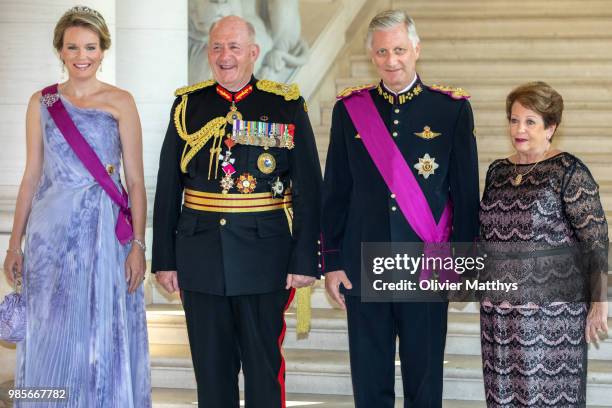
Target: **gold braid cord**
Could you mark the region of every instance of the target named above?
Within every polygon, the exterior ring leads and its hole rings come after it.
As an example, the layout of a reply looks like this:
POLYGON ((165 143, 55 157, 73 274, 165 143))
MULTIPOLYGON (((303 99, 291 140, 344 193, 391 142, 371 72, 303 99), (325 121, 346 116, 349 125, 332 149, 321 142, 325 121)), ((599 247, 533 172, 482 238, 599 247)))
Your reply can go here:
MULTIPOLYGON (((296 334, 299 336, 305 335, 309 333, 311 325, 311 299, 312 287, 297 288, 296 295, 296 317, 297 321, 296 328, 296 334)), ((287 219, 290 231, 292 233, 293 208, 288 204, 284 204, 284 209, 287 219)), ((288 199, 286 195, 284 199, 288 199)))
POLYGON ((227 122, 226 117, 218 117, 213 119, 207 123, 199 130, 191 134, 187 132, 185 120, 188 95, 182 95, 181 101, 174 111, 174 123, 179 137, 186 142, 181 158, 180 167, 183 173, 187 173, 187 166, 190 161, 203 147, 213 137, 213 143, 210 152, 211 156, 209 166, 209 180, 211 175, 213 159, 217 163, 216 158, 221 150, 220 144, 225 133, 225 129, 227 122))

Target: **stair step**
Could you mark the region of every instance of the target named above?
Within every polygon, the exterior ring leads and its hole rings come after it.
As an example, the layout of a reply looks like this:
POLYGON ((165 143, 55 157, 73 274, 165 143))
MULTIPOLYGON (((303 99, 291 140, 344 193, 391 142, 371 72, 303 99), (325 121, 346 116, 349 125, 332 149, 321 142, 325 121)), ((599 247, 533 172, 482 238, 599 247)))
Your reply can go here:
POLYGON ((462 0, 458 8, 456 1, 448 0, 442 1, 420 0, 394 0, 392 8, 397 9, 405 9, 416 21, 417 27, 419 27, 419 21, 423 18, 429 18, 452 19, 466 17, 477 19, 504 18, 525 18, 546 16, 551 17, 567 17, 568 10, 572 10, 572 17, 612 17, 612 10, 607 0, 592 0, 584 1, 579 7, 575 7, 576 2, 572 0, 558 0, 552 3, 548 0, 522 2, 517 7, 517 2, 512 0, 494 1, 462 0))
MULTIPOLYGON (((429 17, 419 18, 416 22, 419 35, 424 44, 431 39, 481 39, 514 38, 529 39, 533 38, 578 39, 590 39, 597 38, 609 39, 612 35, 609 29, 610 25, 610 18, 602 17, 578 17, 566 15, 562 17, 545 17, 539 16, 527 19, 520 17, 498 17, 483 19, 476 19, 472 17, 457 17, 450 19, 442 19, 438 17, 429 17)), ((552 10, 557 6, 551 6, 552 10)))
MULTIPOLYGON (((284 349, 324 350, 348 351, 348 340, 346 316, 345 312, 339 309, 316 309, 312 309, 311 332, 306 336, 296 336, 296 317, 294 309, 290 309, 286 314, 287 332, 284 345, 284 349)), ((149 340, 150 344, 173 345, 189 345, 185 324, 184 315, 181 309, 173 305, 155 305, 148 307, 147 314, 149 333, 149 340)), ((478 311, 455 311, 451 309, 448 321, 446 352, 450 354, 480 355, 480 323, 478 311)), ((609 320, 610 334, 611 338, 602 342, 597 346, 592 345, 589 358, 599 360, 612 360, 612 316, 609 320)))
MULTIPOLYGON (((570 152, 584 161, 597 156, 606 156, 612 159, 612 144, 607 143, 607 141, 597 136, 571 137, 563 135, 556 135, 553 146, 560 150, 570 152)), ((501 133, 497 133, 504 136, 500 137, 483 135, 482 129, 477 129, 477 136, 478 150, 479 154, 486 152, 495 153, 502 153, 501 157, 506 157, 507 154, 514 153, 510 140, 501 133)))
MULTIPOLYGON (((345 408, 354 407, 353 398, 350 396, 341 396, 314 394, 295 394, 291 393, 286 395, 287 407, 293 407, 297 408, 302 407, 331 408, 345 408)), ((179 389, 153 388, 153 408, 192 408, 197 405, 197 394, 195 390, 179 389)), ((240 406, 244 406, 244 402, 242 392, 240 406)), ((401 407, 403 402, 399 400, 397 407, 401 407)), ((453 408, 453 405, 448 406, 453 408)))
MULTIPOLYGON (((286 395, 287 403, 287 407, 340 408, 354 408, 353 396, 335 395, 311 394, 300 394, 290 393, 286 395)), ((197 395, 195 390, 184 389, 153 388, 153 408, 193 408, 197 403, 197 395)), ((443 408, 485 408, 486 403, 479 401, 443 400, 443 408)), ((403 407, 403 398, 396 398, 395 408, 399 408, 403 407)), ((241 406, 244 406, 244 400, 241 400, 241 406)))
MULTIPOLYGON (((610 167, 609 162, 601 161, 590 161, 584 160, 594 178, 599 183, 604 183, 608 184, 608 182, 612 181, 612 172, 610 172, 610 167)), ((494 154, 490 155, 486 153, 479 153, 479 168, 481 184, 481 188, 483 188, 487 169, 490 163, 497 159, 508 157, 502 154, 494 154)))
MULTIPOLYGON (((536 78, 542 76, 544 72, 547 79, 572 77, 578 75, 582 78, 609 79, 612 68, 612 60, 585 61, 579 60, 561 61, 555 60, 525 60, 523 53, 522 58, 511 60, 472 59, 468 60, 448 60, 444 61, 434 60, 421 60, 417 62, 417 71, 425 77, 432 78, 443 78, 450 74, 459 81, 473 78, 475 73, 478 72, 478 78, 502 78, 506 77, 525 78, 536 78)), ((351 76, 356 77, 376 77, 376 69, 368 57, 356 59, 351 59, 351 76)), ((608 46, 612 48, 612 38, 608 46)))
MULTIPOLYGON (((612 143, 608 142, 612 140, 612 127, 589 128, 585 127, 568 126, 563 122, 556 134, 553 142, 553 146, 581 157, 581 154, 592 152, 597 153, 603 153, 612 152, 612 143)), ((476 128, 475 132, 478 142, 478 147, 479 151, 490 146, 500 146, 511 147, 510 140, 508 136, 508 128, 507 124, 499 126, 486 126, 476 124, 476 128)), ((320 152, 323 148, 326 152, 328 146, 330 129, 330 125, 320 125, 313 128, 317 142, 317 146, 320 152)))
MULTIPOLYGON (((590 110, 603 111, 612 110, 612 101, 608 100, 597 100, 593 101, 589 100, 564 100, 564 112, 572 110, 590 110)), ((469 100, 473 110, 483 110, 500 111, 505 113, 505 99, 496 101, 492 100, 486 100, 476 99, 472 96, 469 100)), ((321 114, 327 113, 330 120, 336 100, 333 101, 327 101, 319 103, 321 114)), ((606 134, 612 134, 612 127, 605 127, 601 130, 609 133, 606 134)), ((328 124, 332 122, 328 119, 325 123, 328 124)))
MULTIPOLYGON (((604 122, 609 116, 612 111, 612 99, 608 101, 564 101, 564 109, 561 127, 558 134, 573 131, 575 135, 579 130, 583 132, 580 137, 589 136, 593 134, 603 134, 608 137, 612 136, 612 128, 609 124, 604 122), (583 117, 586 111, 592 116, 585 118, 584 122, 577 120, 576 116, 583 117)), ((505 104, 505 98, 498 101, 482 100, 471 97, 470 103, 474 112, 476 129, 489 128, 503 129, 502 133, 496 135, 506 135, 508 122, 506 117, 505 104), (495 123, 488 123, 493 119, 495 123)), ((315 134, 320 130, 324 136, 328 136, 330 131, 334 103, 330 102, 320 104, 320 111, 321 125, 314 128, 315 134)), ((608 139, 598 140, 607 145, 608 139)), ((612 143, 608 147, 612 150, 612 143)))
MULTIPOLYGON (((492 61, 513 60, 521 56, 525 57, 530 61, 550 61, 565 62, 569 60, 594 61, 611 59, 612 55, 611 39, 565 39, 561 41, 553 38, 544 39, 534 38, 530 39, 500 38, 487 40, 473 39, 451 40, 440 40, 430 39, 421 44, 421 52, 419 61, 468 61, 476 59, 488 59, 492 61), (568 50, 572 51, 571 56, 568 55, 568 50)), ((351 61, 356 58, 370 62, 369 56, 361 56, 351 57, 351 61)))
MULTIPOLYGON (((612 122, 612 110, 572 109, 574 110, 567 110, 563 112, 563 121, 566 126, 575 126, 606 127, 612 122)), ((507 124, 506 111, 484 109, 474 110, 474 120, 477 126, 503 126, 507 124)))
MULTIPOLYGON (((561 94, 566 102, 610 102, 612 98, 612 80, 595 80, 580 78, 556 78, 549 80, 544 73, 534 78, 518 78, 514 76, 495 78, 480 78, 480 73, 474 73, 473 78, 459 80, 454 77, 451 69, 446 75, 437 78, 422 76, 423 81, 427 84, 434 84, 434 83, 463 88, 471 95, 471 101, 505 103, 506 97, 514 87, 526 82, 536 80, 545 80, 561 94)), ((377 83, 380 79, 374 76, 367 77, 344 77, 336 80, 336 94, 349 87, 358 86, 366 84, 377 83)))
MULTIPOLYGON (((485 145, 481 150, 480 145, 478 151, 480 162, 491 162, 497 159, 506 157, 513 152, 511 147, 506 149, 502 146, 495 147, 489 146, 489 148, 485 145)), ((592 165, 605 164, 609 163, 612 158, 612 154, 608 153, 588 152, 584 152, 579 156, 581 160, 585 162, 588 166, 592 165)))
MULTIPOLYGON (((286 385, 288 393, 350 395, 352 390, 348 355, 347 351, 297 350, 285 350, 286 364, 286 385)), ((151 345, 152 379, 154 388, 195 388, 195 384, 188 346, 151 345)), ((472 356, 447 354, 445 357, 444 399, 484 400, 480 356, 472 356)), ((609 361, 590 360, 588 378, 588 399, 591 403, 610 406, 612 402, 607 397, 612 391, 612 375, 609 371, 609 361)), ((401 374, 399 361, 396 361, 396 393, 401 396, 401 374)))
MULTIPOLYGON (((339 309, 325 308, 327 309, 312 308, 311 332, 306 338, 298 337, 296 331, 296 318, 295 309, 290 309, 286 314, 287 331, 284 345, 286 349, 295 348, 313 349, 348 350, 347 328, 345 312, 339 309)), ((177 305, 150 305, 147 309, 149 340, 150 344, 185 345, 189 344, 185 322, 184 313, 181 307, 177 305)))
MULTIPOLYGON (((480 336, 480 321, 478 313, 449 313, 446 349, 446 354, 463 355, 473 355, 480 356, 481 351, 480 336)), ((612 361, 612 317, 608 319, 609 329, 609 338, 601 342, 597 345, 593 344, 589 345, 589 360, 612 361)))

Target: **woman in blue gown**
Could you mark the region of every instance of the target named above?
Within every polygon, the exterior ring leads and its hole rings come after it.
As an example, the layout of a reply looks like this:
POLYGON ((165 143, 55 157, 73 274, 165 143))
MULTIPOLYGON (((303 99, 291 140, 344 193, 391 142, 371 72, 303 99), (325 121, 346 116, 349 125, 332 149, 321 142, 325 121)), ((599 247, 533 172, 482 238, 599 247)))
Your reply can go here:
POLYGON ((55 28, 54 45, 70 78, 59 86, 57 95, 83 137, 93 149, 118 187, 120 183, 120 169, 123 162, 133 219, 134 240, 123 246, 114 233, 119 209, 75 154, 49 114, 40 91, 33 95, 28 106, 26 128, 27 161, 17 200, 13 228, 4 266, 9 282, 16 275, 23 277, 23 293, 26 299, 27 329, 25 339, 18 344, 15 388, 66 388, 68 397, 60 402, 16 402, 17 407, 36 406, 95 408, 145 408, 151 406, 149 355, 142 283, 145 271, 144 240, 146 201, 143 172, 141 128, 134 100, 129 93, 98 80, 96 74, 110 45, 109 31, 102 16, 95 10, 85 7, 73 7, 62 16, 55 28), (20 246, 25 235, 24 253, 20 246))

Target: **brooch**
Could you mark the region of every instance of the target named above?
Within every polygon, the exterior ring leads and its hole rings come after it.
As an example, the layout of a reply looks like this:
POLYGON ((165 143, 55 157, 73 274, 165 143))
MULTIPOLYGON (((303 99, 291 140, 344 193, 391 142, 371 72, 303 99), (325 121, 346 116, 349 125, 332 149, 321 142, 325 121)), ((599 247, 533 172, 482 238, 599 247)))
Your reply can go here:
POLYGON ((46 94, 42 96, 41 97, 41 102, 48 107, 50 107, 59 99, 59 95, 58 93, 55 93, 51 94, 46 94))

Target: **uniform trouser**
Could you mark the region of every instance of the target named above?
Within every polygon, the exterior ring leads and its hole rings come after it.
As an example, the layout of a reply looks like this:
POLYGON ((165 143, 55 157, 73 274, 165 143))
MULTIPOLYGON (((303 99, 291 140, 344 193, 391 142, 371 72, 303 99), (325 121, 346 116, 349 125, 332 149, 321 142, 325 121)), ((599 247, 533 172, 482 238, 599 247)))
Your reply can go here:
POLYGON ((404 408, 442 408, 443 359, 446 335, 448 303, 420 303, 408 302, 386 303, 362 303, 359 296, 346 296, 351 370, 355 403, 355 408, 393 408, 395 404, 395 373, 396 339, 399 338, 399 352, 404 393, 404 408))
POLYGON ((198 403, 200 408, 239 408, 238 377, 241 365, 245 382, 244 396, 246 408, 285 408, 285 364, 281 348, 285 333, 284 313, 293 298, 294 289, 264 294, 233 296, 219 296, 183 290, 183 299, 190 345, 198 392, 198 403))

